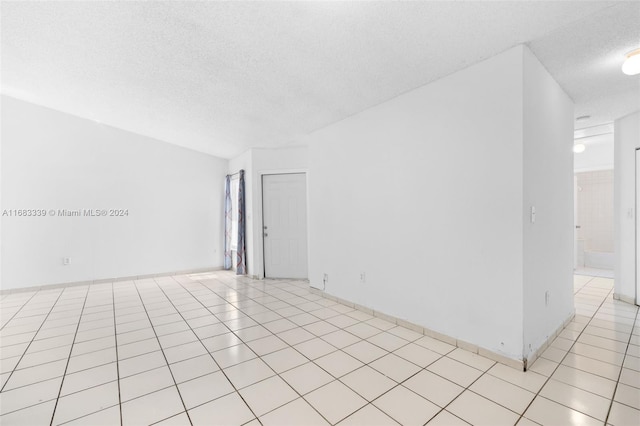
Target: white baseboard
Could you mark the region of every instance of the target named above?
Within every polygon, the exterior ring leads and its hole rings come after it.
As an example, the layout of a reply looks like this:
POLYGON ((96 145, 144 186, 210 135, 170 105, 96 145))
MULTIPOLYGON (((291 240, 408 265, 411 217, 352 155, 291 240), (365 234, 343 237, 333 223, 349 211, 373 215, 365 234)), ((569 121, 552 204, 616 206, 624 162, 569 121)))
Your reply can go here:
POLYGON ((614 293, 613 295, 613 299, 615 300, 619 300, 633 305, 636 305, 636 302, 633 297, 628 296, 619 294, 618 293, 614 293))
POLYGON ((84 285, 101 284, 112 282, 117 282, 134 280, 138 280, 176 275, 180 275, 218 271, 224 269, 221 267, 209 267, 207 268, 201 268, 152 274, 132 276, 128 276, 81 281, 73 282, 48 284, 40 286, 33 286, 20 288, 6 289, 0 290, 0 295, 43 290, 80 286, 84 285))
POLYGON ((429 329, 422 326, 372 309, 329 294, 317 288, 310 287, 311 292, 341 304, 361 311, 368 314, 385 320, 424 335, 472 352, 484 357, 519 370, 524 372, 526 365, 525 360, 521 360, 513 359, 470 343, 455 338, 429 329))
POLYGON ((575 311, 570 314, 568 318, 552 333, 548 337, 538 349, 527 357, 525 358, 524 363, 525 371, 529 369, 530 367, 551 344, 556 338, 566 327, 575 317, 575 311))

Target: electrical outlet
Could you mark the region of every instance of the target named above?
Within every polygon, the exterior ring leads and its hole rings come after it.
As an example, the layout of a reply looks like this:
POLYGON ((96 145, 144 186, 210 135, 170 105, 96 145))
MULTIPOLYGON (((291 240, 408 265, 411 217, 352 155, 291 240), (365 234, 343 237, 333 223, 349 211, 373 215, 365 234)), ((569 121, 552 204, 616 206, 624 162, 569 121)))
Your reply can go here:
POLYGON ((69 257, 64 257, 63 260, 63 265, 65 266, 69 266, 71 263, 71 258, 69 257))
POLYGON ((365 272, 360 272, 360 276, 359 274, 360 279, 360 283, 365 283, 366 281, 366 276, 365 272))
POLYGON ((323 278, 323 282, 326 284, 328 281, 328 274, 326 273, 324 273, 323 278))

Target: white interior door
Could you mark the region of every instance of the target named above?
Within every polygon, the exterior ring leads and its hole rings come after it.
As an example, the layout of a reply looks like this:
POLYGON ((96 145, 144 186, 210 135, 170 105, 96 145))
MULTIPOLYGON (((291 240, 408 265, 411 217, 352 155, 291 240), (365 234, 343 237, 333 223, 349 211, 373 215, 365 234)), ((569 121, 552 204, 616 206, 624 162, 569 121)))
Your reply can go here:
POLYGON ((304 279, 308 278, 307 251, 307 217, 306 176, 303 172, 296 174, 263 175, 262 179, 263 193, 263 230, 265 277, 274 278, 293 278, 304 279))

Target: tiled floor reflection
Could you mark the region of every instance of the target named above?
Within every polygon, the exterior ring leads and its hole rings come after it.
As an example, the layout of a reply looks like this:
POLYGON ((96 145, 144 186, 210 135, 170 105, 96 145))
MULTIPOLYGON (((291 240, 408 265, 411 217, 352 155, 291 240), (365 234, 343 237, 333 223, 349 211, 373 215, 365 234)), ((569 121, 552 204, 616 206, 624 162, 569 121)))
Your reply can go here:
POLYGON ((640 425, 640 333, 635 306, 612 300, 612 279, 575 276, 576 317, 525 374, 519 371, 312 294, 305 283, 289 281, 256 281, 224 272, 201 274, 9 294, 1 296, 1 363, 0 424, 5 425, 85 424, 164 425, 312 425, 455 424, 640 425))

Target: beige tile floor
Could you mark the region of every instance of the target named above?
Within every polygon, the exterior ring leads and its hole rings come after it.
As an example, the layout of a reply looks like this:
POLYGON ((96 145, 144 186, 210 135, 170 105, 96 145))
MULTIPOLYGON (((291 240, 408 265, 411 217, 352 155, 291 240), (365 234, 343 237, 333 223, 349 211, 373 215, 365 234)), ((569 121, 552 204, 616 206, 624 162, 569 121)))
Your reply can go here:
POLYGON ((575 276, 576 317, 526 374, 312 294, 305 283, 286 281, 256 281, 226 272, 210 273, 9 294, 1 296, 1 363, 0 424, 169 425, 280 425, 475 424, 479 425, 534 424, 552 425, 589 424, 640 425, 640 333, 635 306, 612 300, 612 280, 599 277, 575 276))

